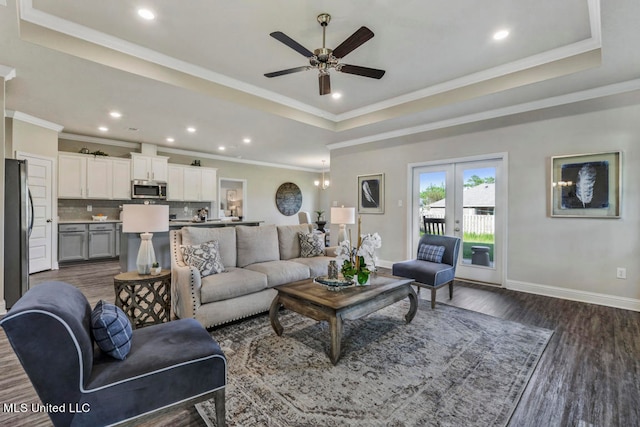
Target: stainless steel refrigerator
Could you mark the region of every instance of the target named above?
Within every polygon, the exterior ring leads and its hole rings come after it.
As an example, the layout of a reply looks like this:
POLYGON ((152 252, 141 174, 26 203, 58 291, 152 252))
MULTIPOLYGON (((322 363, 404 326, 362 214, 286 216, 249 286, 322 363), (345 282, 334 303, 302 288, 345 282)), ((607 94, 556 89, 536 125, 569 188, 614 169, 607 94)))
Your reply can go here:
POLYGON ((4 212, 5 217, 4 228, 4 295, 7 308, 11 307, 29 288, 29 250, 28 245, 29 237, 33 223, 33 207, 30 194, 27 185, 27 160, 5 159, 5 189, 4 212))

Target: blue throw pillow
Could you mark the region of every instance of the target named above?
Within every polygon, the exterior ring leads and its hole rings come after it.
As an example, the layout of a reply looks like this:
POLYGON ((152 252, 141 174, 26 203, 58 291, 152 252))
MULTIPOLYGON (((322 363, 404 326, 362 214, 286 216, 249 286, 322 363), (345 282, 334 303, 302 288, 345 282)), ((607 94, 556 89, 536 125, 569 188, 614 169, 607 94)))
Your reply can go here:
POLYGON ((424 244, 420 244, 418 251, 417 259, 422 260, 428 261, 436 263, 441 263, 445 250, 445 246, 439 246, 424 244))
POLYGON ((91 314, 91 327, 94 338, 97 344, 101 350, 110 356, 120 360, 124 360, 128 354, 131 348, 132 329, 130 321, 124 312, 118 307, 101 299, 96 305, 91 314))

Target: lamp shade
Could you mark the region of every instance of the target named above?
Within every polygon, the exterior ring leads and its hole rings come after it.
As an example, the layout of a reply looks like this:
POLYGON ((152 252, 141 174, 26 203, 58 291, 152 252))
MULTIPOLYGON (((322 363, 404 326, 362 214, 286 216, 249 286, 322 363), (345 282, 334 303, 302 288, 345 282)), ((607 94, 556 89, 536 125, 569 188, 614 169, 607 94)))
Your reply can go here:
POLYGON ((331 207, 331 224, 355 224, 355 207, 331 207))
POLYGON ((127 233, 165 232, 169 230, 169 205, 164 205, 129 204, 123 206, 123 223, 122 232, 127 233))

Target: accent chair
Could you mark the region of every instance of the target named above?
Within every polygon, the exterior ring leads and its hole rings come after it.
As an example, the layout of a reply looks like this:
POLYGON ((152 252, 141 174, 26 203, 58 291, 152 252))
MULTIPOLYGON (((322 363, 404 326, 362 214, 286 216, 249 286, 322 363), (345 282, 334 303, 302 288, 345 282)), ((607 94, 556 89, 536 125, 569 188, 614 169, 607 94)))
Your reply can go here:
POLYGON ((421 236, 418 246, 417 258, 393 264, 392 269, 392 275, 413 279, 419 293, 421 286, 431 290, 431 308, 435 308, 437 289, 449 284, 449 292, 450 300, 453 296, 453 286, 460 245, 460 238, 456 237, 428 234, 421 236))
POLYGON ((155 418, 159 413, 190 405, 211 398, 215 400, 217 426, 225 426, 225 391, 227 372, 226 359, 218 344, 195 319, 184 319, 133 330, 130 350, 124 360, 118 360, 102 352, 96 345, 92 337, 91 320, 92 310, 86 298, 75 286, 62 282, 47 282, 33 287, 17 302, 0 322, 12 346, 43 404, 49 408, 62 408, 63 411, 47 410, 54 426, 100 426, 116 424, 134 425, 141 421, 155 418))

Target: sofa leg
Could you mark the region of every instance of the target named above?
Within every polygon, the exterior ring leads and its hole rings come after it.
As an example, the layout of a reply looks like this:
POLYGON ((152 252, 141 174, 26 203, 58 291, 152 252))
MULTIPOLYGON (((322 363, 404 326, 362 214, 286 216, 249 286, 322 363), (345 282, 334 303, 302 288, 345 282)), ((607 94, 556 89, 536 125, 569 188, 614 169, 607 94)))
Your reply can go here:
POLYGON ((222 388, 214 392, 214 399, 216 415, 216 423, 217 427, 226 427, 226 418, 225 395, 225 388, 222 388))
POLYGON ((436 299, 436 290, 438 290, 434 287, 432 287, 431 290, 431 308, 434 309, 435 309, 436 299))
POLYGON ((453 297, 453 284, 454 284, 452 280, 449 284, 449 291, 450 299, 454 298, 453 297))

